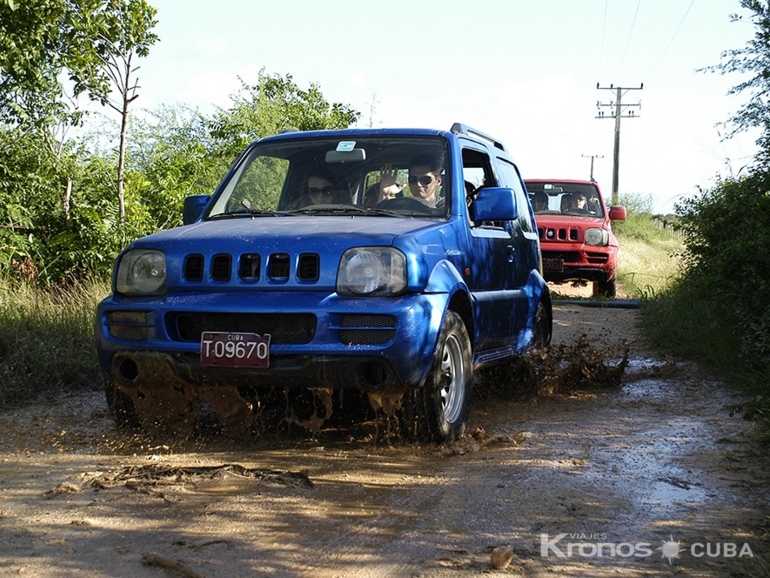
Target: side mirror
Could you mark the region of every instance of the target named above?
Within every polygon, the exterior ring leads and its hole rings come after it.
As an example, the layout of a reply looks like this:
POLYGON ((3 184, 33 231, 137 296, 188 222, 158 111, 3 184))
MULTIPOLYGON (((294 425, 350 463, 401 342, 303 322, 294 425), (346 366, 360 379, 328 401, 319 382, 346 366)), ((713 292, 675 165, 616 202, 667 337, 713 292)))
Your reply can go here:
POLYGON ((514 190, 510 188, 494 187, 486 187, 478 190, 474 199, 470 207, 471 218, 474 222, 491 221, 505 221, 517 219, 518 214, 514 190))
POLYGON ((198 221, 202 215, 211 197, 207 195, 193 195, 185 198, 183 208, 183 223, 187 225, 198 221))
POLYGON ((609 212, 609 216, 610 220, 626 220, 627 216, 625 207, 621 206, 612 206, 609 212))

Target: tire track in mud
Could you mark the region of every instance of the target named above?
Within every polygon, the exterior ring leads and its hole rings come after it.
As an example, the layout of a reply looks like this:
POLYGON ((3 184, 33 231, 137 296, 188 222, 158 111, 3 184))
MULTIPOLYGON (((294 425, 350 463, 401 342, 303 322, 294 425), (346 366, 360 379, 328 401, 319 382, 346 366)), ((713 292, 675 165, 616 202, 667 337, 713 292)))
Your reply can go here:
POLYGON ((729 410, 743 397, 691 365, 662 360, 644 349, 634 325, 636 310, 607 310, 560 304, 555 307, 555 343, 574 343, 583 335, 605 352, 623 338, 631 343, 631 359, 620 387, 578 389, 550 396, 476 396, 468 430, 484 430, 495 444, 469 439, 447 447, 365 444, 363 436, 286 439, 243 446, 212 443, 173 448, 148 440, 124 439, 115 433, 99 393, 78 393, 42 413, 37 405, 0 416, 4 436, 0 443, 0 527, 6 539, 0 546, 1 569, 41 578, 88 574, 97 577, 157 577, 161 570, 142 563, 145 553, 180 562, 206 578, 253 576, 468 578, 472 576, 641 576, 719 577, 743 572, 745 560, 695 558, 685 549, 698 540, 747 541, 758 555, 768 555, 763 519, 770 501, 767 457, 760 455, 751 439, 751 425, 729 410), (98 491, 82 487, 83 475, 120 472, 159 463, 159 472, 182 468, 195 472, 230 464, 266 472, 304 472, 313 488, 264 484, 231 476, 208 484, 194 480, 158 487, 155 493, 119 486, 98 491), (541 557, 541 537, 563 534, 604 535, 607 541, 649 541, 655 549, 671 536, 686 550, 670 565, 658 550, 644 560, 541 557), (513 546, 511 566, 495 571, 489 556, 499 546, 513 546), (77 490, 47 498, 45 492, 68 482, 77 490))

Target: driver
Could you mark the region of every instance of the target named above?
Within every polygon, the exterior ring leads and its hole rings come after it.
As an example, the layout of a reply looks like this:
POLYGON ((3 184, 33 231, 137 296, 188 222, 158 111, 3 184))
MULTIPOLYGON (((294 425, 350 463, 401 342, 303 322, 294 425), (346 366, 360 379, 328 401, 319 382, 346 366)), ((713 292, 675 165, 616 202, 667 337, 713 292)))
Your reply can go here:
POLYGON ((442 180, 440 175, 437 161, 428 155, 415 157, 410 164, 408 181, 410 190, 412 195, 425 201, 434 206, 439 206, 443 203, 443 199, 439 199, 437 190, 441 185, 442 180))

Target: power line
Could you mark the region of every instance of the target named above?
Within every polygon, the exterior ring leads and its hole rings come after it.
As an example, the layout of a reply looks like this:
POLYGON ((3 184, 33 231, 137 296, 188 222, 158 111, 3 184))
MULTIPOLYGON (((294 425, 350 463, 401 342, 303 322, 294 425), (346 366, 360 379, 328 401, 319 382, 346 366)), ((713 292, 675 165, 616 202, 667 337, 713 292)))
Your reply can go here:
POLYGON ((691 0, 687 8, 674 33, 665 48, 661 56, 652 69, 645 78, 649 79, 652 74, 657 68, 663 60, 669 49, 673 43, 679 32, 689 12, 693 5, 695 0, 691 0))
POLYGON ((626 39, 626 43, 620 60, 617 67, 616 76, 619 72, 622 66, 634 29, 636 21, 639 11, 641 3, 641 0, 638 0, 632 23, 626 39))

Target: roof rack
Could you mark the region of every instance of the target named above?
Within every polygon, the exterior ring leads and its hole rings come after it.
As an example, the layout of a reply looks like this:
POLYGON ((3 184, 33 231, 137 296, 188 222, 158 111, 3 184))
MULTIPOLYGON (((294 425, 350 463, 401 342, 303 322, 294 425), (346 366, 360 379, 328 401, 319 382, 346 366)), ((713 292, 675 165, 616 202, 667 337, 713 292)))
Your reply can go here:
POLYGON ((456 134, 460 134, 478 137, 489 142, 498 149, 505 151, 506 149, 502 143, 484 132, 474 129, 464 124, 455 122, 449 131, 456 134))

